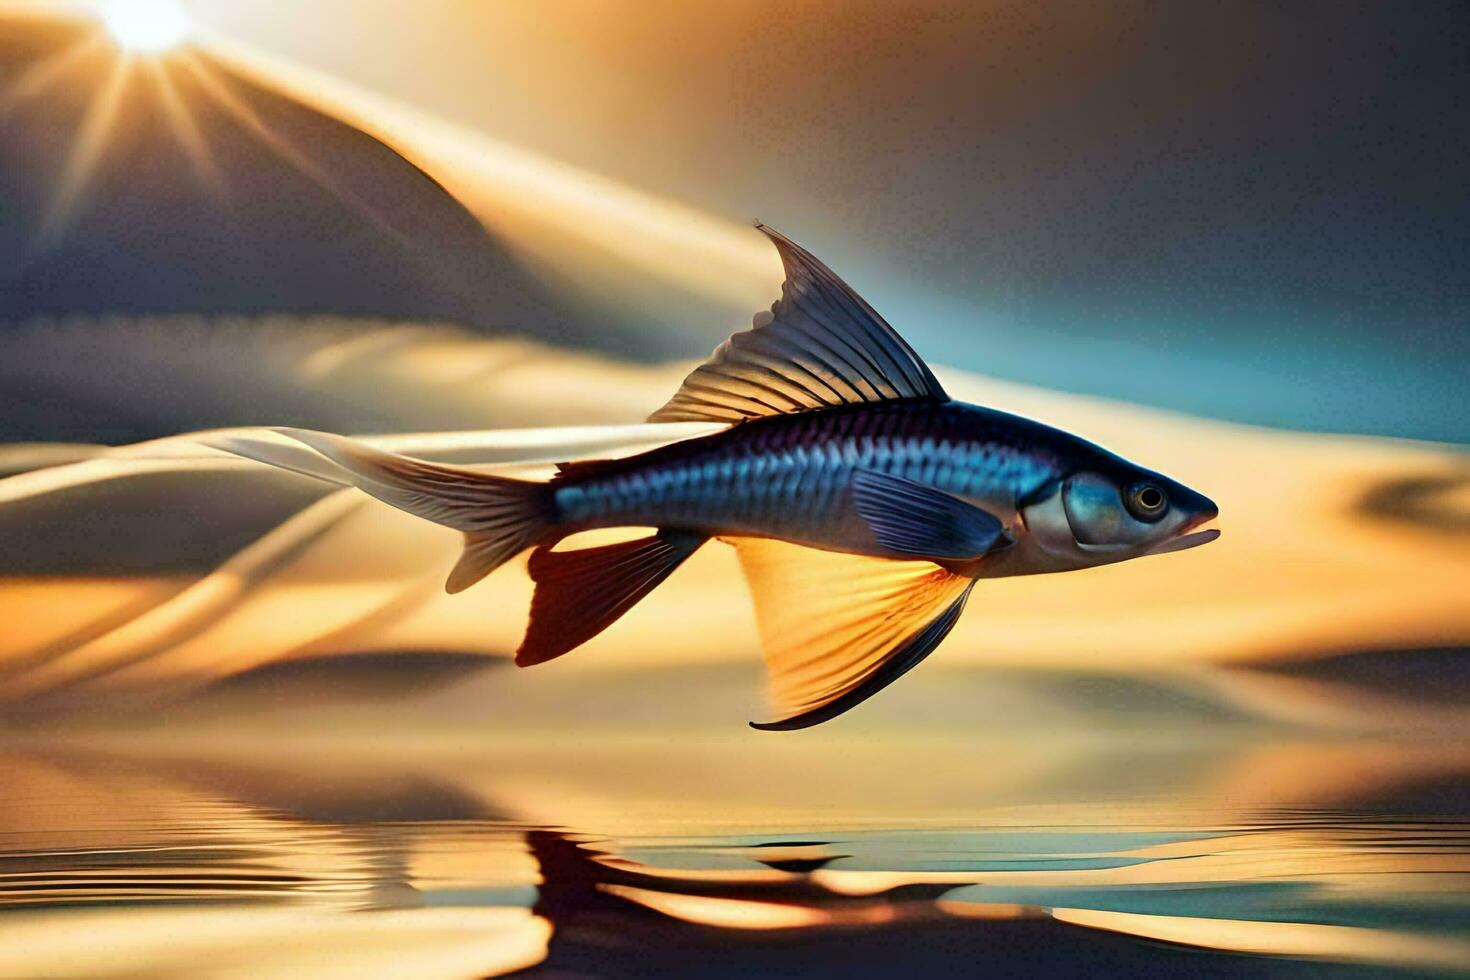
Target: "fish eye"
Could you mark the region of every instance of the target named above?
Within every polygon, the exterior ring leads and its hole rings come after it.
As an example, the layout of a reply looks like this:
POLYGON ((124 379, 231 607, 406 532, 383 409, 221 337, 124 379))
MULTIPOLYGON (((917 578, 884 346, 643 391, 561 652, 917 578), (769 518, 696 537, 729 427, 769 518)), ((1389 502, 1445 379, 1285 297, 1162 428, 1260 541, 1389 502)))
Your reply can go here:
POLYGON ((1166 492, 1156 484, 1149 482, 1142 482, 1131 487, 1125 497, 1127 508, 1138 519, 1150 522, 1160 519, 1168 509, 1169 501, 1166 492))

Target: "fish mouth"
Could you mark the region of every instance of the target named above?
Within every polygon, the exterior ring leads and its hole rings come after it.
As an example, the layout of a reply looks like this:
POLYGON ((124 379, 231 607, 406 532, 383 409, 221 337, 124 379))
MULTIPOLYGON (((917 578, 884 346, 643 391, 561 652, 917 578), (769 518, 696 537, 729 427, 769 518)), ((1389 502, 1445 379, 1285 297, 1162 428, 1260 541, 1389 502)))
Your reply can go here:
POLYGON ((1191 533, 1177 536, 1150 550, 1149 555, 1165 554, 1190 549, 1217 539, 1221 532, 1217 529, 1211 528, 1191 533))
POLYGON ((1221 533, 1219 529, 1213 528, 1194 530, 1218 517, 1218 510, 1213 508, 1189 520, 1175 536, 1148 551, 1148 555, 1166 554, 1185 550, 1206 544, 1218 538, 1221 533))

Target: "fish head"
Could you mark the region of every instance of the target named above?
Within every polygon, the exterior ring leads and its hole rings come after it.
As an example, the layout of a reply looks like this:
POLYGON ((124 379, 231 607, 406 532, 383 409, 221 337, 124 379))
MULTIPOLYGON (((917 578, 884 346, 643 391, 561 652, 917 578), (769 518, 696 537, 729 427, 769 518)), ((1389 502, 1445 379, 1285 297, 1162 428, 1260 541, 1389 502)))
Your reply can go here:
POLYGON ((1202 528, 1219 514, 1216 504, 1204 495, 1168 477, 1119 460, 1103 460, 1098 466, 1082 468, 1048 484, 1020 508, 1034 560, 1053 569, 1089 567, 1196 547, 1218 538, 1219 530, 1202 528))

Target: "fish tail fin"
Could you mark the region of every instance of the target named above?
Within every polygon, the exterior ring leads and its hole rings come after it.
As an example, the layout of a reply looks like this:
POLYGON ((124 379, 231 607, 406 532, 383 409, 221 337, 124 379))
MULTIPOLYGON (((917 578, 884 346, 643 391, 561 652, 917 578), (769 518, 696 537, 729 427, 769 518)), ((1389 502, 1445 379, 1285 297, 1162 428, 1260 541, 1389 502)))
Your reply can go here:
POLYGON ((528 567, 535 586, 528 629, 516 656, 517 666, 531 666, 559 657, 598 635, 649 594, 708 539, 699 533, 663 529, 644 538, 609 545, 558 552, 544 545, 533 552, 528 567))
POLYGON ((407 512, 465 533, 464 552, 446 581, 446 591, 454 594, 471 586, 512 557, 547 537, 554 529, 558 517, 549 484, 493 476, 464 467, 435 463, 386 452, 345 437, 310 430, 284 428, 274 430, 306 445, 342 469, 346 481, 374 497, 407 512))

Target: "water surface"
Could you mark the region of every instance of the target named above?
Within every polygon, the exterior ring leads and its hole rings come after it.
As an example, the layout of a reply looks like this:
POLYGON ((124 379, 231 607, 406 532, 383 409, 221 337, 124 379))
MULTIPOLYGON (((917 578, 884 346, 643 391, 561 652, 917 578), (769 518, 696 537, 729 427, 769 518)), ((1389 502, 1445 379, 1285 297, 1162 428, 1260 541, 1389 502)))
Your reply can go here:
POLYGON ((1208 975, 1327 976, 1448 975, 1470 965, 1470 822, 1462 813, 1463 759, 1409 745, 1198 740, 1142 752, 1091 753, 1077 746, 1032 748, 948 737, 809 742, 689 734, 665 739, 635 734, 392 745, 270 740, 222 748, 206 738, 163 744, 125 739, 14 743, 0 758, 0 976, 490 976, 745 976, 1208 975), (1071 763, 1041 766, 1037 751, 1071 763), (1231 768, 1259 778, 1234 783, 1231 768))

